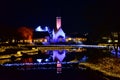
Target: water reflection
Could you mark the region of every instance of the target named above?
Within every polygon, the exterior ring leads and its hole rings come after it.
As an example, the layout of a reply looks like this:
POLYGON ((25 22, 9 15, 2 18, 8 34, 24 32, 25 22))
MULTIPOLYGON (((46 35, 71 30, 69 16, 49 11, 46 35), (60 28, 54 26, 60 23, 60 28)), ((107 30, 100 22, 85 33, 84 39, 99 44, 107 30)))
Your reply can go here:
POLYGON ((47 50, 43 51, 44 50, 40 51, 40 49, 37 54, 35 53, 36 54, 32 53, 33 54, 35 55, 29 55, 30 53, 26 54, 28 53, 22 53, 22 56, 18 57, 12 56, 10 58, 6 59, 1 59, 0 62, 2 64, 5 66, 14 66, 17 70, 19 67, 19 70, 26 70, 30 69, 29 70, 34 68, 35 69, 56 69, 57 71, 57 73, 62 73, 62 69, 65 68, 73 67, 72 63, 73 64, 77 64, 76 63, 78 64, 79 61, 84 61, 88 58, 84 56, 85 57, 81 57, 82 50, 84 51, 85 49, 73 49, 73 52, 71 48, 70 50, 65 49, 63 50, 49 50, 45 51, 47 50))
POLYGON ((53 54, 52 58, 53 56, 53 61, 57 61, 62 62, 66 55, 66 51, 64 50, 55 50, 54 49, 53 54))
POLYGON ((58 75, 60 73, 62 73, 62 65, 60 61, 57 61, 57 71, 58 75))
POLYGON ((34 55, 29 55, 29 53, 27 54, 28 53, 24 53, 20 54, 23 56, 18 57, 20 56, 13 56, 15 55, 9 56, 9 58, 5 55, 0 55, 5 57, 0 59, 0 64, 2 64, 8 62, 12 62, 10 63, 15 62, 28 63, 39 62, 37 63, 50 62, 59 62, 57 61, 62 62, 69 62, 77 58, 75 57, 80 55, 75 55, 81 53, 83 53, 81 52, 85 50, 86 49, 75 49, 77 50, 73 49, 72 51, 70 50, 64 49, 66 50, 49 50, 45 51, 47 50, 43 51, 38 51, 37 55, 36 53, 31 53, 34 55), (79 50, 79 52, 77 51, 79 50))
POLYGON ((113 47, 111 51, 112 55, 116 56, 116 57, 120 58, 120 47, 113 47))

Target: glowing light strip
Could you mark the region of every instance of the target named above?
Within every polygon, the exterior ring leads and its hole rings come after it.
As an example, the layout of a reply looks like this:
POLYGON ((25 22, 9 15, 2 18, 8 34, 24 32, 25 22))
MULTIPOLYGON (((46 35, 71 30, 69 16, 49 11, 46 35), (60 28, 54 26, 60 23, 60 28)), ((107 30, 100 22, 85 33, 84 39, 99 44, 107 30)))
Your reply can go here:
MULTIPOLYGON (((51 64, 49 65, 53 64, 57 64, 57 62, 48 62, 46 63, 18 63, 8 64, 4 64, 1 66, 9 66, 7 67, 14 66, 28 66, 26 65, 30 66, 28 65, 34 65, 32 66, 37 65, 42 65, 51 64)), ((61 62, 61 64, 69 64, 78 63, 80 62, 61 62)))

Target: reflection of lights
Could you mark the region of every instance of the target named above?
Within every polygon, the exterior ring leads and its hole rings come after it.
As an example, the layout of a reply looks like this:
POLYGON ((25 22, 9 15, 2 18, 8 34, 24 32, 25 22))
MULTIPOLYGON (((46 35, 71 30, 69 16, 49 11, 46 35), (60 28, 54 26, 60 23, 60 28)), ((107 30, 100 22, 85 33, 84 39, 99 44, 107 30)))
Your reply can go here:
POLYGON ((118 46, 117 50, 113 49, 112 51, 111 49, 111 53, 114 55, 117 53, 119 58, 120 56, 120 48, 118 46), (116 52, 116 51, 117 51, 118 52, 116 52))
POLYGON ((64 60, 63 59, 65 58, 66 51, 64 50, 60 52, 61 51, 55 50, 53 52, 53 61, 56 59, 60 61, 60 62, 64 60))
POLYGON ((89 58, 85 56, 80 60, 83 62, 84 62, 89 58))
POLYGON ((2 59, 1 61, 0 59, 0 64, 4 64, 6 62, 10 62, 12 60, 8 59, 2 59))
POLYGON ((62 65, 58 60, 57 63, 57 73, 62 73, 62 65))
POLYGON ((36 60, 40 63, 42 60, 43 59, 38 59, 36 60))
POLYGON ((33 50, 37 49, 33 47, 32 50, 33 50))

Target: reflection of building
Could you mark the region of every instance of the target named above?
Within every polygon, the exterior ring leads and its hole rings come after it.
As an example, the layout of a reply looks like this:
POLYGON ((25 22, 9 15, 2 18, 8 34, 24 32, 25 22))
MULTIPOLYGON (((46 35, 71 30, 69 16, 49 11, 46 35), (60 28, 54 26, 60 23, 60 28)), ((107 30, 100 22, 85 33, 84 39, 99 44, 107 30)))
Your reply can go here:
POLYGON ((62 62, 65 57, 66 53, 66 51, 64 50, 61 51, 55 50, 53 52, 53 61, 56 61, 54 60, 61 62, 62 62))

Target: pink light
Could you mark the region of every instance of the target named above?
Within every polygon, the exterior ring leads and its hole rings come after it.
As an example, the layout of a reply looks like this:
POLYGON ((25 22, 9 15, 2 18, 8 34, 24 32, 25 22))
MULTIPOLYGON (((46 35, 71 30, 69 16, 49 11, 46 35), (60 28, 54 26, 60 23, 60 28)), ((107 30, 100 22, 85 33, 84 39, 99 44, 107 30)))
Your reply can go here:
POLYGON ((59 30, 61 26, 61 17, 56 17, 56 26, 57 30, 59 30))

